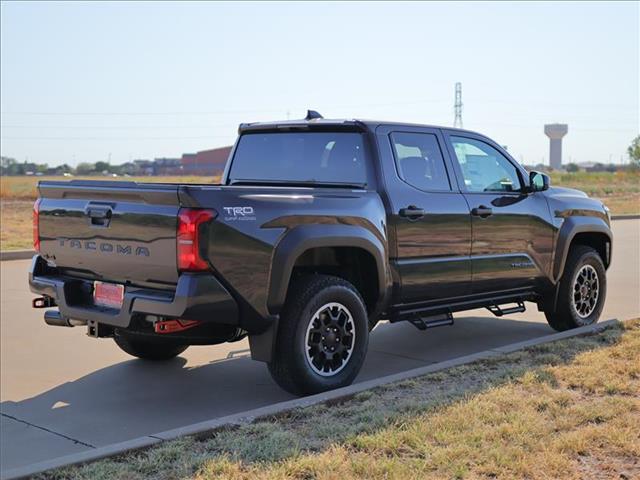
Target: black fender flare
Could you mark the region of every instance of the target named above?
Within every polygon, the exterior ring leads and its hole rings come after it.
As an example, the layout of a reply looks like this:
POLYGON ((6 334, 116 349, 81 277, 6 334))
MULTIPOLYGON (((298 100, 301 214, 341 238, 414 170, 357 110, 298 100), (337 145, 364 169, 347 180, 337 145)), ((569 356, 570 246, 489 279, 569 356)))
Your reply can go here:
POLYGON ((577 234, 582 233, 594 233, 603 234, 608 238, 609 246, 609 258, 603 260, 605 265, 609 265, 611 257, 613 235, 607 222, 603 219, 599 217, 589 216, 572 216, 565 219, 558 233, 555 249, 552 276, 554 283, 557 283, 562 275, 568 255, 570 245, 577 234))
POLYGON ((385 302, 391 284, 385 242, 371 231, 361 226, 351 225, 335 225, 317 224, 315 225, 302 225, 294 227, 285 234, 278 243, 273 253, 271 270, 269 280, 267 307, 270 313, 278 313, 284 304, 294 264, 299 257, 307 250, 322 247, 353 247, 360 248, 368 252, 375 260, 378 279, 377 289, 378 293, 378 307, 385 302))

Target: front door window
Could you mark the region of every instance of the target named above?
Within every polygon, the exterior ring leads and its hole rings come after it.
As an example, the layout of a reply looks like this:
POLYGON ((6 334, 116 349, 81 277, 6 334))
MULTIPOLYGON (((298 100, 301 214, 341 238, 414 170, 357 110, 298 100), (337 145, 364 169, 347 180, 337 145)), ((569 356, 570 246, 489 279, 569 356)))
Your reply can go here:
POLYGON ((450 136, 451 140, 462 174, 467 192, 514 192, 521 191, 522 187, 521 181, 516 168, 506 157, 493 147, 481 141, 464 137, 450 136))

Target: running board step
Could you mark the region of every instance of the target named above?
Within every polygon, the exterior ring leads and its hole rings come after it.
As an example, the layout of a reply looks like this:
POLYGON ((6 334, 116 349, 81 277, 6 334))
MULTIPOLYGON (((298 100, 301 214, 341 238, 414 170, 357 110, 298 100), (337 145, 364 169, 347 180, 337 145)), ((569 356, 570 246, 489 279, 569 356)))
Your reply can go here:
POLYGON ((410 323, 414 325, 418 329, 423 331, 432 328, 442 326, 453 325, 454 321, 453 317, 451 313, 447 313, 443 314, 429 317, 416 317, 409 320, 410 323))
POLYGON ((526 307, 525 307, 523 302, 519 301, 516 306, 507 308, 502 308, 498 305, 494 305, 486 307, 488 310, 496 316, 499 317, 510 314, 523 312, 526 311, 526 307))

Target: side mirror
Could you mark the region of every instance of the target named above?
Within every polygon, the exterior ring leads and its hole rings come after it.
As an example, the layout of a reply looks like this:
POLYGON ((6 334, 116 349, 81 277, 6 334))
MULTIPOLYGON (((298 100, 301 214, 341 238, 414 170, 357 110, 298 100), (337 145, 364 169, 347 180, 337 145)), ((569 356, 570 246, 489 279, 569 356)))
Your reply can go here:
POLYGON ((548 189, 550 185, 550 177, 542 172, 535 171, 531 171, 529 176, 530 186, 530 192, 544 191, 548 189))

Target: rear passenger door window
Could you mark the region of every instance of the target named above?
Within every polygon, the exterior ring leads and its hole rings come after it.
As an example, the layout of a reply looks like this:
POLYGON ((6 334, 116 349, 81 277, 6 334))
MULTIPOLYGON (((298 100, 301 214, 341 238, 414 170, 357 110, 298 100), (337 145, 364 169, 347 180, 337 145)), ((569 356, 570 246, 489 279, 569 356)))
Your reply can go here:
POLYGON ((436 136, 432 134, 422 133, 394 132, 390 136, 396 163, 396 167, 399 175, 405 182, 420 190, 431 192, 444 191, 451 191, 451 184, 446 170, 442 153, 436 136))

